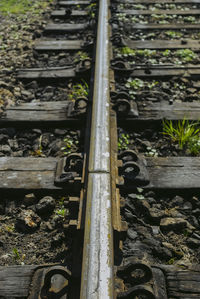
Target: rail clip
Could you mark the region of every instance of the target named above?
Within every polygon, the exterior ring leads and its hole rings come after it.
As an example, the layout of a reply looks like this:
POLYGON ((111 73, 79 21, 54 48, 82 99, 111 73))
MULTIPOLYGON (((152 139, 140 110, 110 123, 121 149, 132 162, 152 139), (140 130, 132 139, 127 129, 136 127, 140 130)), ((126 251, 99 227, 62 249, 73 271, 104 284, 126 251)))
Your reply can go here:
POLYGON ((66 268, 62 266, 53 266, 49 268, 45 268, 47 267, 37 269, 34 274, 32 282, 32 289, 28 299, 59 299, 66 294, 67 294, 69 286, 69 283, 71 279, 71 272, 66 268))
POLYGON ((147 263, 141 262, 131 262, 124 266, 122 266, 117 268, 117 277, 123 280, 123 285, 126 290, 121 291, 117 293, 117 299, 121 298, 126 299, 132 298, 136 296, 140 296, 145 295, 145 298, 151 299, 155 299, 154 290, 153 292, 152 283, 153 285, 152 278, 153 277, 151 268, 147 263), (127 289, 127 285, 132 287, 127 289))
POLYGON ((66 185, 66 183, 71 184, 69 183, 74 183, 76 182, 81 184, 81 180, 83 165, 83 154, 74 153, 69 155, 67 156, 69 157, 65 157, 59 160, 57 164, 54 183, 57 186, 62 187, 66 185))
POLYGON ((134 151, 130 150, 125 150, 127 151, 124 151, 118 155, 118 159, 121 160, 119 164, 120 164, 119 169, 119 175, 123 176, 125 185, 132 184, 136 186, 143 186, 149 184, 149 175, 146 166, 146 161, 143 156, 139 155, 137 155, 134 151))

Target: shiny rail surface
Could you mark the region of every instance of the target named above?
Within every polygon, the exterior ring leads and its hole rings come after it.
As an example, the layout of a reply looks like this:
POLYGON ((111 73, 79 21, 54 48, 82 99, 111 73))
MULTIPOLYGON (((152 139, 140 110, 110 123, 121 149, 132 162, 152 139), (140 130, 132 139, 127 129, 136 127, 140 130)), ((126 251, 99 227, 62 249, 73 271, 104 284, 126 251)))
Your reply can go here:
POLYGON ((90 147, 89 170, 88 178, 87 199, 86 216, 84 242, 81 293, 80 299, 113 298, 114 289, 113 284, 113 239, 111 213, 111 181, 110 176, 111 172, 110 165, 110 107, 109 84, 109 35, 108 12, 109 0, 101 0, 99 6, 99 13, 97 39, 96 56, 95 73, 92 118, 90 147))

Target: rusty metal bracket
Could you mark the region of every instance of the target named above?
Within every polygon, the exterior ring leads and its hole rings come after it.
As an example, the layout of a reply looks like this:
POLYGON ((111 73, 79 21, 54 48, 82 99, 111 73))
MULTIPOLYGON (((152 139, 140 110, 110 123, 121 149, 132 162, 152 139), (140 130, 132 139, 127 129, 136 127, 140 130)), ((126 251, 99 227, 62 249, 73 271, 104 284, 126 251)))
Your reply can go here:
POLYGON ((75 72, 77 76, 84 76, 84 75, 86 76, 90 74, 91 70, 91 61, 90 59, 86 59, 81 61, 76 65, 75 70, 75 72))
POLYGON ((150 266, 147 263, 138 261, 133 261, 124 266, 121 266, 117 268, 117 277, 124 281, 122 285, 124 289, 121 293, 121 291, 117 293, 117 298, 131 299, 134 295, 135 296, 145 295, 145 298, 151 299, 155 299, 155 297, 153 289, 151 285, 149 284, 153 277, 152 270, 150 266), (124 290, 128 288, 124 285, 129 285, 133 286, 127 289, 129 290, 124 290))
POLYGON ((66 8, 65 11, 65 16, 66 18, 70 17, 72 13, 72 9, 68 8, 66 8))
POLYGON ((81 179, 83 167, 83 154, 74 153, 69 155, 67 156, 69 157, 65 157, 59 160, 57 164, 54 183, 55 185, 60 187, 65 186, 66 183, 70 184, 71 183, 79 182, 81 185, 81 179))
MULTIPOLYGON (((69 283, 71 279, 71 272, 66 268, 62 266, 51 266, 53 267, 48 267, 40 268, 36 270, 33 276, 32 283, 32 287, 31 292, 28 298, 29 299, 59 299, 63 296, 66 295, 69 287, 69 283)), ((66 298, 68 297, 63 297, 66 298)))
POLYGON ((134 184, 137 186, 143 186, 148 184, 149 182, 149 175, 147 169, 147 165, 146 161, 142 155, 137 155, 134 151, 130 150, 125 150, 127 151, 124 151, 118 155, 118 159, 120 159, 119 166, 119 175, 123 176, 124 180, 124 184, 134 184))
POLYGON ((117 93, 112 92, 111 98, 114 103, 113 105, 113 109, 117 112, 119 118, 120 117, 131 117, 135 118, 139 116, 138 107, 137 108, 137 103, 131 99, 128 93, 122 91, 117 93))
POLYGON ((143 262, 129 262, 127 265, 118 267, 117 270, 117 276, 122 279, 123 279, 125 283, 129 283, 133 285, 143 284, 150 281, 152 278, 152 272, 151 268, 147 263, 143 262), (141 271, 142 273, 144 275, 141 275, 141 271))
POLYGON ((66 104, 66 113, 68 118, 72 118, 77 117, 79 118, 85 116, 87 110, 88 100, 86 97, 80 97, 73 101, 68 101, 66 104))
POLYGON ((81 117, 85 116, 87 110, 88 100, 86 97, 80 97, 76 99, 74 103, 73 101, 73 108, 72 110, 72 106, 70 112, 69 110, 67 111, 68 115, 68 117, 81 117))
POLYGON ((129 70, 132 71, 134 70, 129 68, 129 64, 122 59, 121 58, 117 58, 112 60, 111 61, 111 68, 115 70, 123 72, 124 71, 128 72, 127 71, 129 70))
POLYGON ((153 290, 150 286, 142 285, 141 285, 131 288, 127 291, 121 292, 117 294, 117 298, 130 299, 135 298, 135 296, 139 296, 143 295, 144 296, 148 299, 155 299, 155 296, 153 290))
POLYGON ((83 43, 82 48, 86 51, 91 52, 93 48, 94 44, 93 38, 92 40, 89 35, 87 38, 83 43))
POLYGON ((116 46, 124 46, 123 43, 121 35, 117 33, 115 33, 111 38, 112 43, 116 46))

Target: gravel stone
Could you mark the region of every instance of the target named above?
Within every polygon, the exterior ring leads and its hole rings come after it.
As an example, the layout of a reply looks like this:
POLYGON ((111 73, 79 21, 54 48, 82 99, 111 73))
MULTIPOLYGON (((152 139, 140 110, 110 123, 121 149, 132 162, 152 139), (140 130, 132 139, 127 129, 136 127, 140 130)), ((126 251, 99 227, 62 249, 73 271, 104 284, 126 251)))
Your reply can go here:
POLYGON ((190 248, 194 249, 200 247, 200 240, 194 238, 191 238, 187 239, 187 244, 190 248))
POLYGON ((45 196, 45 197, 41 199, 38 203, 37 205, 36 203, 36 210, 39 215, 43 214, 47 214, 52 213, 55 207, 55 199, 53 197, 49 196, 45 196))
POLYGON ((160 226, 160 227, 163 232, 172 231, 180 232, 187 227, 187 221, 181 218, 172 218, 169 217, 161 219, 160 226))
POLYGON ((183 204, 184 200, 183 198, 179 196, 176 196, 171 200, 170 205, 171 207, 180 206, 180 208, 183 204))
POLYGON ((9 154, 11 153, 11 149, 9 145, 0 145, 0 150, 2 153, 9 154))
POLYGON ((35 213, 31 210, 23 210, 19 215, 17 219, 16 218, 16 222, 15 226, 17 230, 24 232, 30 232, 34 231, 39 227, 41 222, 41 218, 35 213))
POLYGON ((130 239, 135 240, 136 239, 138 235, 137 232, 130 228, 127 230, 127 235, 130 239))
POLYGON ((24 206, 30 206, 37 203, 37 200, 34 194, 35 193, 29 193, 31 194, 27 194, 25 195, 23 203, 26 205, 24 206))

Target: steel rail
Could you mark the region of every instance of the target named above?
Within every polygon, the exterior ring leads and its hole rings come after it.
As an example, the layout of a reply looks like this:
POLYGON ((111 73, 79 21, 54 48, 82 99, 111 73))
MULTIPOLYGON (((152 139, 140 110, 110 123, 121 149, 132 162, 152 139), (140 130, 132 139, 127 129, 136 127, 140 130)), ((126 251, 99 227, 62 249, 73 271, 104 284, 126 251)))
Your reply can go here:
POLYGON ((111 186, 110 136, 110 107, 109 84, 109 26, 108 19, 109 14, 108 10, 109 0, 101 0, 99 3, 99 11, 97 37, 96 57, 95 68, 94 86, 93 101, 90 144, 89 169, 88 178, 86 211, 82 270, 81 289, 80 299, 105 299, 114 297, 113 276, 113 235, 111 215, 111 186))

